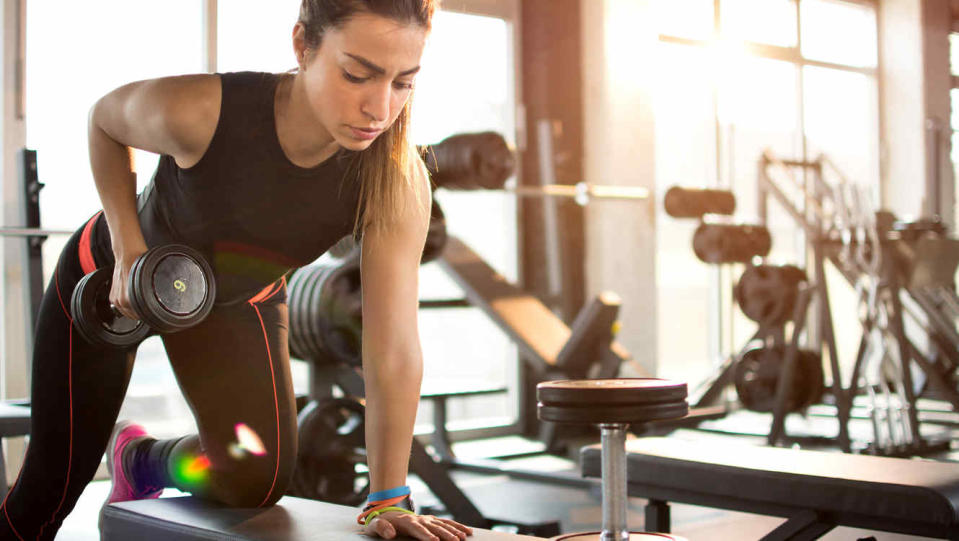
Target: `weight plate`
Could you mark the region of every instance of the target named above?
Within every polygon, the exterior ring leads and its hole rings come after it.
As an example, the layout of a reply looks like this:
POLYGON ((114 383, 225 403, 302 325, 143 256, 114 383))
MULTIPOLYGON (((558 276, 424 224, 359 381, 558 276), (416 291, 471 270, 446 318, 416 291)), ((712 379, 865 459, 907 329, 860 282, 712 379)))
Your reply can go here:
POLYGON ((201 308, 208 295, 208 278, 203 272, 202 268, 191 258, 180 255, 171 255, 162 259, 155 267, 152 276, 156 298, 165 309, 178 316, 189 316, 201 308))
POLYGON ((301 359, 306 359, 302 342, 302 333, 299 329, 299 325, 300 319, 298 311, 293 308, 295 302, 298 302, 300 295, 299 291, 302 286, 302 281, 306 273, 302 267, 293 272, 288 283, 288 293, 289 321, 290 329, 288 335, 288 339, 291 356, 301 359))
POLYGON ((440 257, 448 241, 448 237, 445 216, 437 200, 434 198, 432 202, 430 221, 427 235, 421 260, 421 264, 432 261, 440 257))
POLYGON ((768 265, 747 266, 734 289, 734 296, 744 315, 752 320, 767 326, 780 326, 792 318, 800 283, 806 280, 805 273, 800 269, 792 265, 778 266, 768 265))
MULTIPOLYGON (((777 388, 782 369, 786 350, 782 346, 754 348, 745 352, 734 368, 733 378, 735 387, 740 400, 747 409, 759 412, 772 412, 775 406, 777 388)), ((796 370, 786 400, 786 412, 799 411, 819 401, 824 391, 823 373, 821 357, 813 351, 799 350, 797 354, 796 370)))
POLYGON ((364 502, 369 492, 368 468, 366 464, 364 408, 358 401, 350 398, 328 399, 320 403, 312 400, 298 415, 298 441, 297 460, 289 493, 293 495, 345 505, 356 506, 364 502))
POLYGON ((673 403, 686 400, 688 387, 685 383, 656 378, 612 378, 608 379, 565 380, 541 382, 537 386, 537 400, 545 405, 553 406, 572 405, 639 405, 673 403))
POLYGON ((204 257, 197 251, 184 245, 163 245, 150 250, 137 259, 131 271, 130 288, 129 294, 138 313, 149 326, 162 333, 175 332, 195 325, 203 320, 212 309, 215 298, 215 284, 212 270, 204 257))
POLYGON ((640 423, 684 417, 688 412, 688 403, 683 400, 678 402, 657 403, 642 405, 615 405, 611 404, 595 405, 561 406, 538 404, 538 417, 544 421, 569 424, 640 423))
POLYGON ((71 313, 75 327, 83 338, 88 342, 100 346, 125 347, 137 344, 148 336, 150 330, 143 322, 120 315, 111 308, 109 296, 112 279, 112 268, 101 268, 83 277, 77 284, 71 297, 71 313))

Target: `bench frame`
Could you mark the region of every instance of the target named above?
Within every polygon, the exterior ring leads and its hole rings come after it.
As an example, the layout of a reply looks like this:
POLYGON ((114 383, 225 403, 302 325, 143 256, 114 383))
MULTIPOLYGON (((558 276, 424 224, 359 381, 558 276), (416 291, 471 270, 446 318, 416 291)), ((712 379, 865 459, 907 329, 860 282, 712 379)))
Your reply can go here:
POLYGON ((913 522, 900 519, 893 520, 851 513, 821 512, 807 507, 786 505, 742 497, 716 496, 693 490, 683 490, 629 482, 627 491, 630 496, 648 498, 645 510, 646 530, 667 533, 671 531, 669 502, 674 502, 786 518, 785 522, 763 537, 762 541, 802 541, 819 539, 824 534, 839 526, 844 526, 954 540, 959 540, 959 531, 947 527, 937 528, 923 522, 913 522))

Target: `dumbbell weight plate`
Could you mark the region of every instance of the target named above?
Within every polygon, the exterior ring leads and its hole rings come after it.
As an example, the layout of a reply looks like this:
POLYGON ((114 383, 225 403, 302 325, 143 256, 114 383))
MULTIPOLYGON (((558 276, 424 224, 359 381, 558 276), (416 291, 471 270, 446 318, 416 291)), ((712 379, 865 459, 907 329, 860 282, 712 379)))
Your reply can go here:
POLYGON ((613 404, 593 405, 547 405, 540 403, 538 409, 539 418, 544 421, 573 424, 633 423, 641 423, 667 419, 675 419, 683 417, 688 413, 688 403, 684 400, 679 401, 638 405, 617 405, 613 404))
POLYGON ((296 317, 293 307, 294 301, 298 299, 298 291, 305 274, 299 269, 292 273, 288 282, 288 300, 290 308, 289 313, 289 321, 290 329, 288 335, 289 346, 291 355, 296 358, 303 359, 305 349, 302 341, 302 332, 299 328, 300 317, 296 317))
POLYGON ((669 403, 683 401, 687 398, 687 387, 685 383, 656 378, 609 378, 607 379, 565 380, 543 382, 537 386, 537 400, 546 406, 579 405, 637 405, 643 405, 669 403))
POLYGON ((212 269, 201 254, 192 248, 180 245, 167 245, 152 249, 138 259, 131 270, 130 297, 137 311, 148 325, 159 332, 175 332, 195 325, 204 319, 212 309, 215 296, 215 286, 212 269))
POLYGON ((101 346, 124 347, 140 343, 151 331, 143 322, 125 317, 114 311, 110 305, 109 296, 112 279, 112 268, 101 268, 83 277, 77 284, 71 299, 71 312, 76 329, 86 341, 101 346))

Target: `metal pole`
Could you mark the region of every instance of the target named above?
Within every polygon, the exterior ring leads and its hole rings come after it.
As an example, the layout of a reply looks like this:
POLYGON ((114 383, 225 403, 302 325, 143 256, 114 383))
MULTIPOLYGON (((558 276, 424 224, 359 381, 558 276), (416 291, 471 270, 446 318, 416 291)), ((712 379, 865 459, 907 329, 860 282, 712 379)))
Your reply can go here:
POLYGON ((603 530, 600 536, 600 541, 629 541, 630 535, 627 526, 626 510, 627 506, 627 485, 625 444, 627 425, 623 424, 601 424, 602 444, 603 517, 603 530))

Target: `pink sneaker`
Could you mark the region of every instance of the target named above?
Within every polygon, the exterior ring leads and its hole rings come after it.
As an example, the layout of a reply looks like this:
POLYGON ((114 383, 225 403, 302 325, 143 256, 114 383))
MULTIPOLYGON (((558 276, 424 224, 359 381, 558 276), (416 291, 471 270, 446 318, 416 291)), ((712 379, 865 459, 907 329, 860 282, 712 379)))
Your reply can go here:
POLYGON ((135 487, 133 479, 128 479, 123 467, 121 458, 123 450, 132 440, 143 437, 148 437, 147 433, 143 427, 129 421, 120 421, 115 426, 107 450, 107 468, 111 475, 111 492, 106 503, 158 498, 162 492, 163 488, 149 487, 135 487))

